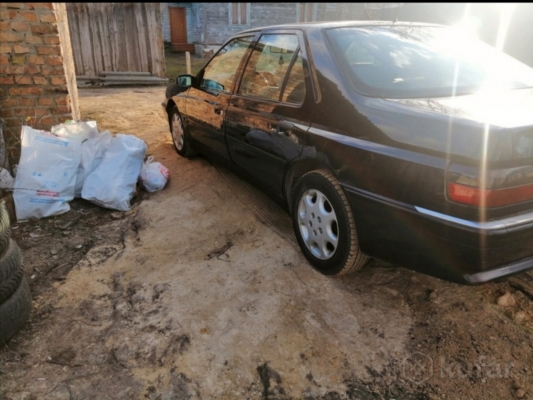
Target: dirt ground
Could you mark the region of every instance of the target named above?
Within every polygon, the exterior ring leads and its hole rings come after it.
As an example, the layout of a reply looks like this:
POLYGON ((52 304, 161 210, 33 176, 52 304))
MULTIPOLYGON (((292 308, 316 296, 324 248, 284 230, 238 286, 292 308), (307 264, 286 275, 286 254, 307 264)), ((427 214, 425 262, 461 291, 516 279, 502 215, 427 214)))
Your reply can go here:
POLYGON ((129 213, 104 210, 82 200, 73 201, 71 211, 61 216, 13 225, 13 235, 23 251, 25 269, 34 296, 32 316, 23 330, 0 351, 0 399, 397 399, 533 399, 533 274, 527 273, 503 282, 476 287, 458 286, 374 260, 351 277, 327 278, 312 270, 297 248, 289 217, 272 200, 238 177, 201 157, 185 160, 174 152, 161 106, 164 88, 80 89, 82 117, 97 120, 101 130, 137 135, 149 144, 149 153, 171 170, 171 180, 164 190, 150 195, 140 189, 129 213))

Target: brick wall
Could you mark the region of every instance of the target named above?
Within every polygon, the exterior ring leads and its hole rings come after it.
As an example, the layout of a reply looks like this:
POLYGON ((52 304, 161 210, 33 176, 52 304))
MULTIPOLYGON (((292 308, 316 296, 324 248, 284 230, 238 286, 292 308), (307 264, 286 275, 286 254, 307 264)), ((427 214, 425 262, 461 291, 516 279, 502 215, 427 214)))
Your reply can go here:
POLYGON ((68 73, 69 65, 64 56, 68 54, 60 38, 61 31, 65 29, 62 23, 58 23, 64 16, 54 8, 54 3, 0 3, 0 117, 3 121, 4 135, 8 146, 16 146, 22 125, 28 125, 35 128, 48 130, 54 125, 73 118, 79 118, 79 110, 73 108, 68 83, 68 73))

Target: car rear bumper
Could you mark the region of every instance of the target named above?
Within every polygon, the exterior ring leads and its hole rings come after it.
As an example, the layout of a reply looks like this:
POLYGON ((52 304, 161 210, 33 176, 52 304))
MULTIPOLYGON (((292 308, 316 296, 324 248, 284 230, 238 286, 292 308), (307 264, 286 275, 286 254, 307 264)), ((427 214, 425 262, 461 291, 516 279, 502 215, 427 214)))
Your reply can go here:
POLYGON ((361 250, 370 256, 444 279, 464 284, 479 284, 525 271, 533 268, 533 212, 526 213, 503 219, 484 222, 467 221, 415 206, 406 205, 359 189, 343 185, 354 212, 361 250))

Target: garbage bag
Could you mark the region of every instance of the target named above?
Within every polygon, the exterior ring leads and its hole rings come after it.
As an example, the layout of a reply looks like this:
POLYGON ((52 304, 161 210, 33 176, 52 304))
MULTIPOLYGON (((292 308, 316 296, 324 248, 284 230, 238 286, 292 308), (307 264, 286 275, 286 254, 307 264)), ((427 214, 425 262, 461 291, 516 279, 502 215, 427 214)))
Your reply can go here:
POLYGON ((135 193, 136 186, 140 173, 147 148, 145 142, 131 135, 119 134, 111 139, 111 144, 100 163, 87 177, 83 185, 82 194, 82 198, 90 201, 100 206, 122 211, 128 211, 130 208, 130 202, 135 193))
POLYGON ((21 155, 17 170, 13 197, 15 205, 17 219, 22 220, 33 218, 41 218, 61 214, 70 210, 69 202, 74 198, 74 190, 77 172, 81 157, 80 145, 81 147, 80 137, 58 137, 48 132, 35 130, 27 126, 23 126, 21 134, 21 155))
POLYGON ((170 174, 168 168, 167 168, 159 162, 153 162, 154 158, 155 157, 151 156, 147 158, 147 159, 142 168, 140 175, 140 180, 143 187, 149 192, 154 192, 160 190, 164 188, 169 178, 170 174))
POLYGON ((112 143, 112 134, 108 131, 104 131, 96 137, 89 138, 82 143, 81 148, 81 161, 78 169, 75 187, 75 197, 81 197, 84 182, 88 175, 99 165, 108 149, 109 149, 112 143))
POLYGON ((82 142, 88 139, 97 137, 99 134, 96 121, 82 121, 78 122, 74 122, 56 125, 52 127, 51 133, 57 136, 64 137, 77 137, 82 142))

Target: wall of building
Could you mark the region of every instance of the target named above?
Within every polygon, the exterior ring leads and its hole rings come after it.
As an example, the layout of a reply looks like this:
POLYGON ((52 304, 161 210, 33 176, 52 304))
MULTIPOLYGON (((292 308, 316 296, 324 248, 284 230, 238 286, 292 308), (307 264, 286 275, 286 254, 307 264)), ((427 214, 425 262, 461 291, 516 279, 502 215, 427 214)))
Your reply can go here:
POLYGON ((59 20, 52 3, 0 3, 0 117, 3 121, 4 135, 9 146, 19 138, 22 125, 28 125, 35 128, 48 130, 54 125, 79 116, 79 111, 76 103, 74 111, 68 87, 68 81, 73 79, 67 76, 69 65, 65 65, 64 51, 61 44, 60 30, 65 28, 60 26, 66 23, 61 16, 59 20))
POLYGON ((317 8, 316 19, 318 21, 330 21, 353 20, 365 20, 364 3, 315 3, 317 8))
POLYGON ((163 37, 164 41, 168 43, 171 42, 171 31, 169 13, 169 7, 182 7, 186 9, 187 35, 188 43, 194 44, 203 42, 203 3, 160 3, 161 8, 162 24, 163 37))
POLYGON ((250 20, 248 25, 230 25, 230 11, 231 3, 204 3, 205 11, 205 18, 209 23, 205 26, 204 43, 208 45, 212 45, 221 44, 234 34, 247 29, 271 25, 290 23, 296 23, 298 14, 298 3, 250 3, 250 20))
POLYGON ((161 19, 162 29, 163 39, 165 43, 169 43, 171 39, 170 38, 170 21, 168 8, 171 3, 160 3, 161 13, 161 19))

